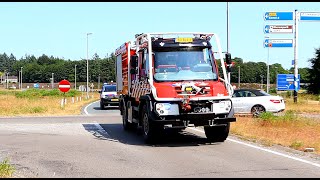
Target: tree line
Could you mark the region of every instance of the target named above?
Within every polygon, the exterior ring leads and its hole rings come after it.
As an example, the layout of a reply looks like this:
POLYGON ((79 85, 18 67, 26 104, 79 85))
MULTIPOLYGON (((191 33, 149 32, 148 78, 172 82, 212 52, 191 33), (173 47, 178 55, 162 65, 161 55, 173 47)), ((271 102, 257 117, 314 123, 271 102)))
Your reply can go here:
MULTIPOLYGON (((26 55, 18 60, 16 58, 13 54, 8 55, 4 53, 0 55, 0 76, 5 72, 9 72, 9 76, 19 76, 19 72, 22 68, 23 73, 22 80, 25 83, 50 83, 51 81, 52 73, 54 73, 54 82, 58 82, 64 79, 74 82, 76 74, 76 78, 77 82, 87 82, 87 59, 74 60, 59 58, 51 56, 50 57, 44 54, 40 57, 36 57, 33 55, 26 55)), ((231 77, 231 83, 237 83, 239 79, 239 70, 240 72, 240 79, 241 83, 267 83, 267 64, 264 62, 244 62, 239 56, 232 59, 235 64, 232 68, 231 77)), ((113 53, 108 57, 100 58, 98 54, 94 54, 93 56, 89 61, 89 82, 98 82, 100 76, 100 82, 106 82, 115 81, 115 64, 116 58, 113 53)), ((300 75, 300 83, 310 83, 308 90, 311 93, 320 94, 320 82, 318 79, 320 76, 320 48, 315 51, 315 57, 309 60, 311 67, 301 68, 297 69, 300 75)), ((279 63, 269 64, 269 75, 271 84, 275 84, 276 80, 277 74, 293 74, 294 71, 293 67, 289 69, 284 69, 279 63)))

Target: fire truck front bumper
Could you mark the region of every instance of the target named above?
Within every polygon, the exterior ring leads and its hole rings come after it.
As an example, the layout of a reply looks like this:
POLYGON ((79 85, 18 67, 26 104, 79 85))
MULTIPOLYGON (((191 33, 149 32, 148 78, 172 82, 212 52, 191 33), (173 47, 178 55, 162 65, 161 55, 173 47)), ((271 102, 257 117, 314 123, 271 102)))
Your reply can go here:
POLYGON ((170 123, 175 124, 181 122, 187 121, 192 124, 194 124, 198 126, 200 126, 212 124, 224 124, 232 122, 236 122, 236 118, 232 116, 232 117, 228 116, 228 114, 222 115, 220 115, 212 113, 192 113, 177 115, 171 116, 173 115, 165 116, 159 116, 155 113, 153 113, 153 118, 152 118, 154 122, 162 124, 166 124, 170 123))

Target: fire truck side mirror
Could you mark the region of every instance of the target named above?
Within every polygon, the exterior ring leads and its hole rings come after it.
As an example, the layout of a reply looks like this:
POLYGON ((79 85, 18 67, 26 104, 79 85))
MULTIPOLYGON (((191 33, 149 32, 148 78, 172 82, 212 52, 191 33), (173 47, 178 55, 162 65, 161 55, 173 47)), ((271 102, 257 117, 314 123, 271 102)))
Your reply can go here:
POLYGON ((225 55, 225 59, 227 60, 225 60, 227 65, 233 64, 232 63, 231 54, 230 53, 226 53, 225 55))

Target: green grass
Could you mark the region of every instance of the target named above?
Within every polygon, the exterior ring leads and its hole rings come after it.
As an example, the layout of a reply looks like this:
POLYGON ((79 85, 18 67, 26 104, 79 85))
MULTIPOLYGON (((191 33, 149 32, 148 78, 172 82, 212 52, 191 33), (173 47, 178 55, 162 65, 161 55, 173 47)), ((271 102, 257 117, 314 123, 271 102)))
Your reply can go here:
POLYGON ((280 116, 277 116, 270 112, 267 112, 261 113, 259 117, 258 116, 258 121, 267 122, 274 124, 275 123, 285 122, 289 122, 296 121, 297 119, 297 114, 296 116, 292 110, 287 110, 289 111, 286 111, 284 115, 280 116))
MULTIPOLYGON (((48 96, 55 97, 63 97, 64 95, 60 90, 56 89, 51 90, 37 89, 27 89, 29 90, 19 92, 15 92, 15 96, 18 98, 24 98, 35 99, 43 97, 50 97, 48 96)), ((65 97, 74 97, 80 94, 81 93, 73 89, 71 90, 70 90, 66 93, 65 93, 65 97)))
POLYGON ((12 177, 13 173, 14 173, 15 169, 12 165, 9 164, 9 160, 7 158, 1 162, 0 165, 0 178, 7 178, 12 177))

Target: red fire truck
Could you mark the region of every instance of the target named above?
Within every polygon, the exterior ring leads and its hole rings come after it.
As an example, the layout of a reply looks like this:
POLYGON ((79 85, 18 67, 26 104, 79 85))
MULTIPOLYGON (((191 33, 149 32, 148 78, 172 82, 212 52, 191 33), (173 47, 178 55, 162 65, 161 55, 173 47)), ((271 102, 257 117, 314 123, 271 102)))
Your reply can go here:
POLYGON ((130 130, 138 127, 142 128, 144 138, 146 143, 154 143, 167 128, 182 130, 190 126, 196 127, 200 126, 204 127, 205 134, 209 142, 224 142, 228 136, 230 127, 230 122, 235 122, 234 111, 231 99, 234 90, 228 80, 227 74, 232 63, 230 54, 226 52, 224 58, 219 38, 215 33, 171 32, 169 33, 147 33, 137 34, 134 41, 127 41, 115 50, 116 62, 116 74, 117 90, 119 97, 119 107, 123 122, 123 129, 130 130), (220 62, 221 68, 218 67, 217 59, 214 56, 218 54, 220 62), (215 44, 211 44, 212 39, 215 39, 215 44), (218 75, 221 70, 223 78, 218 75))

